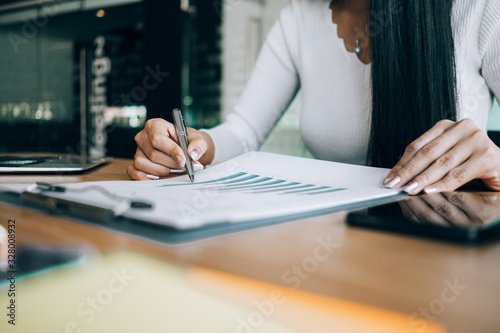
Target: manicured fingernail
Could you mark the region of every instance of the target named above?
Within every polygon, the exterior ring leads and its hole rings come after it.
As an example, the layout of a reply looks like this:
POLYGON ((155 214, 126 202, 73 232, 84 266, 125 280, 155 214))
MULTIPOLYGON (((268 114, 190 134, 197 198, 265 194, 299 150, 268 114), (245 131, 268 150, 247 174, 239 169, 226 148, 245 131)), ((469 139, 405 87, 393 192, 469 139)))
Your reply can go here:
POLYGON ((388 181, 385 186, 389 188, 393 188, 401 182, 401 178, 399 177, 394 177, 394 178, 388 181))
POLYGON ((149 173, 146 177, 151 180, 159 180, 160 178, 160 177, 152 175, 149 175, 149 173))
POLYGON ((413 182, 411 183, 404 188, 404 191, 407 193, 413 192, 418 186, 418 183, 417 182, 413 182))
POLYGON ((191 157, 193 161, 198 161, 198 160, 201 156, 201 151, 197 148, 193 148, 193 149, 190 154, 191 157))
POLYGON ((385 179, 384 178, 383 185, 386 185, 394 178, 394 174, 393 173, 389 173, 385 179))
POLYGON ((181 174, 185 172, 185 170, 173 169, 171 169, 170 172, 172 174, 181 174))
POLYGON ((438 189, 434 187, 428 187, 424 189, 424 191, 426 194, 430 194, 438 192, 438 189))
POLYGON ((194 171, 196 172, 204 170, 204 166, 202 164, 196 163, 194 164, 193 165, 194 171))
POLYGON ((182 168, 186 167, 185 166, 185 162, 186 163, 184 159, 181 158, 183 157, 178 156, 176 157, 175 158, 175 159, 178 165, 182 168))

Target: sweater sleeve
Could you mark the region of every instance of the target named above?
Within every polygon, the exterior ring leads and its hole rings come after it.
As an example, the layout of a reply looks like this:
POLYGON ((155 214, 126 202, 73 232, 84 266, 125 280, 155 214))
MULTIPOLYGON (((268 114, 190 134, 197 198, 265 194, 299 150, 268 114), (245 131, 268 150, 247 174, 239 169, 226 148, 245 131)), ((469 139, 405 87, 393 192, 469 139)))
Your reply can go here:
POLYGON ((212 163, 216 164, 249 151, 256 150, 260 147, 291 102, 299 89, 299 78, 297 70, 292 58, 292 53, 298 43, 293 20, 293 5, 289 5, 282 10, 278 20, 274 25, 269 33, 261 51, 252 74, 232 112, 221 125, 206 131, 211 137, 215 145, 215 156, 212 163))
POLYGON ((494 0, 487 1, 483 15, 480 33, 480 42, 479 44, 480 52, 483 56, 482 61, 482 74, 491 92, 495 95, 496 99, 500 101, 500 14, 500 1, 494 0))

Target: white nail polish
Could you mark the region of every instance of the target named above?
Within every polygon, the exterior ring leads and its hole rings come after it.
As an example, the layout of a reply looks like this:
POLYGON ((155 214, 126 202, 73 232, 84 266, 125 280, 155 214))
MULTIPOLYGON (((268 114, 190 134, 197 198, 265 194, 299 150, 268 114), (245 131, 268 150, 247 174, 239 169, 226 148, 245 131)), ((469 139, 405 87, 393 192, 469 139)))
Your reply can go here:
POLYGON ((171 169, 170 172, 172 174, 182 174, 186 172, 185 170, 175 169, 171 169))
POLYGON ((159 180, 160 178, 160 177, 152 175, 149 175, 149 173, 146 177, 151 180, 159 180))
POLYGON ((199 157, 200 159, 201 154, 200 150, 196 148, 195 148, 191 151, 190 155, 192 160, 194 161, 198 161, 199 157))
POLYGON ((387 185, 394 177, 394 175, 389 175, 384 179, 383 184, 383 185, 387 185))
POLYGON ((197 172, 204 170, 204 166, 202 164, 196 163, 194 164, 193 165, 194 171, 197 172))
POLYGON ((413 191, 418 187, 418 183, 416 182, 412 182, 412 183, 405 187, 404 190, 405 192, 409 193, 413 191))
POLYGON ((438 191, 437 188, 433 187, 428 187, 424 189, 424 191, 426 194, 430 194, 435 193, 438 191))
POLYGON ((389 188, 393 188, 401 182, 401 178, 400 177, 396 177, 394 178, 388 182, 385 186, 389 188))

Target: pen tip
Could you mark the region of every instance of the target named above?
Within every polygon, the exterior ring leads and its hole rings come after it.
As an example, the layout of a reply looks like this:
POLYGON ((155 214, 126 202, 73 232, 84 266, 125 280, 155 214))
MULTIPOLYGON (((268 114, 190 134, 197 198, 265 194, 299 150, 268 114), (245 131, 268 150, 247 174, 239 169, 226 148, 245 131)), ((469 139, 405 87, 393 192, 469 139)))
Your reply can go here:
POLYGON ((194 175, 189 175, 189 177, 192 183, 193 181, 194 183, 194 175))

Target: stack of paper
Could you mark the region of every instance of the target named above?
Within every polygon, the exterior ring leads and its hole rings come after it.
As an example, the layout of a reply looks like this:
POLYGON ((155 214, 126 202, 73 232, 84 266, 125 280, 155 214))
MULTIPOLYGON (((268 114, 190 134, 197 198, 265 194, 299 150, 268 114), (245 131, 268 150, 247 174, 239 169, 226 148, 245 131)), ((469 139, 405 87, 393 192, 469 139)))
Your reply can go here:
MULTIPOLYGON (((380 202, 393 200, 399 196, 399 190, 390 190, 383 187, 382 181, 389 170, 260 152, 251 152, 207 169, 196 174, 196 182, 192 184, 187 176, 167 180, 140 182, 129 181, 84 183, 64 185, 69 190, 64 193, 49 192, 43 191, 45 195, 113 210, 126 217, 142 221, 169 226, 179 229, 191 229, 213 224, 246 222, 282 219, 289 219, 367 205, 380 202), (149 209, 129 207, 130 200, 149 202, 154 206, 149 209), (106 193, 98 189, 105 189, 106 193)), ((27 185, 3 185, 2 189, 19 192, 26 190, 27 185)))

